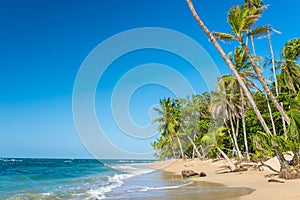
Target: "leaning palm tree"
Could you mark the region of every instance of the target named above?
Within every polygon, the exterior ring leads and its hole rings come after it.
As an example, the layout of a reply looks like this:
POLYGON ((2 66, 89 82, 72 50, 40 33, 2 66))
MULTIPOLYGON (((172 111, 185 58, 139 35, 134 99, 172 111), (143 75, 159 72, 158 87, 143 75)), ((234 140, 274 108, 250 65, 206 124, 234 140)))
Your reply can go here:
POLYGON ((246 53, 255 72, 257 77, 263 88, 265 92, 273 103, 281 115, 288 124, 290 122, 289 118, 275 97, 266 83, 264 78, 262 75, 262 70, 260 66, 257 66, 253 58, 247 45, 245 44, 244 39, 249 36, 254 36, 258 37, 264 35, 270 30, 272 30, 269 25, 261 26, 257 27, 251 31, 248 32, 255 24, 257 22, 266 6, 262 6, 258 8, 254 7, 249 8, 246 4, 239 6, 233 6, 228 13, 228 18, 227 20, 231 27, 233 34, 228 33, 216 32, 213 33, 216 39, 223 40, 234 40, 238 42, 242 47, 246 53))
POLYGON ((226 128, 224 127, 218 127, 220 128, 216 128, 210 129, 210 130, 207 134, 202 137, 201 142, 204 143, 212 148, 215 148, 224 158, 227 162, 231 171, 235 171, 237 168, 235 164, 230 160, 226 154, 221 148, 220 144, 221 144, 226 131, 226 128))
POLYGON ((271 132, 261 114, 257 107, 256 103, 254 101, 253 97, 251 93, 242 79, 238 72, 235 68, 231 61, 227 56, 226 54, 213 35, 205 25, 196 11, 193 4, 190 0, 186 0, 187 3, 196 21, 200 27, 204 32, 215 47, 220 54, 229 68, 237 79, 238 82, 246 96, 253 109, 264 129, 267 133, 271 134, 271 132))

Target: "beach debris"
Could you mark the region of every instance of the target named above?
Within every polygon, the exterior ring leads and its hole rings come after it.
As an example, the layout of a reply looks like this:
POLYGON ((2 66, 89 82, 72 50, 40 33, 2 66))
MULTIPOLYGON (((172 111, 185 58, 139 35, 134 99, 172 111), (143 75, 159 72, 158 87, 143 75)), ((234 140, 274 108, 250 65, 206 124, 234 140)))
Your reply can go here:
POLYGON ((199 176, 202 177, 206 177, 207 176, 205 172, 201 172, 199 176))
POLYGON ((260 166, 256 169, 258 169, 258 171, 264 171, 264 167, 262 166, 260 166))
POLYGON ((241 167, 239 168, 238 168, 232 171, 233 172, 238 172, 247 171, 249 169, 241 167))
POLYGON ((181 175, 182 173, 183 178, 186 178, 197 175, 200 175, 192 170, 182 170, 181 175))
POLYGON ((285 182, 280 180, 274 179, 269 179, 268 182, 274 182, 279 183, 283 183, 285 182))

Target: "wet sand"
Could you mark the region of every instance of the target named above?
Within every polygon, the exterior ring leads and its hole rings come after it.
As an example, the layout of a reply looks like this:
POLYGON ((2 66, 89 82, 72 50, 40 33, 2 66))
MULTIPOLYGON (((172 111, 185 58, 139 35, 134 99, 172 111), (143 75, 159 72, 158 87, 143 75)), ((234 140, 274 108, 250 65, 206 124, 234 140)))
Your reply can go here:
MULTIPOLYGON (((300 193, 299 188, 300 184, 300 180, 281 180, 285 183, 271 183, 267 181, 271 178, 265 177, 275 173, 264 166, 262 171, 250 167, 248 171, 233 173, 226 173, 228 170, 226 161, 222 160, 216 161, 209 160, 205 161, 195 160, 168 160, 170 161, 157 162, 149 166, 154 169, 171 172, 176 175, 180 175, 182 170, 193 170, 196 172, 205 172, 208 176, 188 179, 196 182, 200 181, 201 182, 217 183, 225 185, 229 192, 226 192, 222 194, 215 191, 212 199, 236 199, 240 200, 263 199, 281 200, 284 199, 300 199, 300 193)), ((196 197, 205 195, 204 193, 200 193, 191 185, 190 187, 186 186, 182 192, 186 197, 183 199, 201 199, 196 197)), ((276 169, 278 169, 278 162, 274 159, 266 163, 276 169)), ((209 196, 202 199, 210 199, 209 196)), ((180 192, 179 188, 177 193, 180 192)))

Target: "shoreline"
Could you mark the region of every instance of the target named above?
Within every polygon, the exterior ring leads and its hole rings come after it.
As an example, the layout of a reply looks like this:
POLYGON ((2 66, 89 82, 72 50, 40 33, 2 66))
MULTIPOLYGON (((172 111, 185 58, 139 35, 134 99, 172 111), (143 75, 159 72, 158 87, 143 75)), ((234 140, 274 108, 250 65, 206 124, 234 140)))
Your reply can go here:
MULTIPOLYGON (((253 189, 254 191, 248 195, 240 196, 236 199, 243 200, 260 199, 264 199, 281 200, 285 198, 292 199, 300 199, 300 191, 299 193, 300 180, 284 180, 275 178, 284 182, 285 183, 269 182, 267 181, 271 178, 265 177, 276 173, 265 167, 261 167, 261 170, 256 169, 253 167, 249 167, 248 171, 229 173, 225 159, 216 161, 210 160, 203 161, 196 159, 193 160, 176 160, 160 161, 150 164, 149 167, 153 169, 158 170, 175 173, 173 174, 177 175, 181 175, 181 170, 192 170, 198 173, 204 172, 208 175, 205 177, 198 177, 188 178, 185 180, 191 180, 197 182, 201 181, 221 184, 230 187, 240 187, 253 189)), ((279 164, 277 159, 273 158, 264 163, 275 169, 279 169, 279 164)))

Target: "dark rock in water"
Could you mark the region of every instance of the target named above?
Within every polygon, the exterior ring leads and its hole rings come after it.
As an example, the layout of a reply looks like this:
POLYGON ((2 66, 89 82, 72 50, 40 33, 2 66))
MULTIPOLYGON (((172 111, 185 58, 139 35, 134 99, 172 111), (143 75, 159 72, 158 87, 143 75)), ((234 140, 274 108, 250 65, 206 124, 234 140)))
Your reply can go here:
POLYGON ((282 181, 275 179, 269 179, 268 182, 273 182, 280 183, 284 183, 284 181, 282 181))
POLYGON ((233 172, 238 172, 247 171, 249 169, 245 168, 241 167, 242 168, 238 168, 232 171, 233 172))
POLYGON ((183 178, 187 178, 191 176, 200 175, 192 170, 183 170, 181 173, 183 177, 183 178))
POLYGON ((206 177, 207 176, 205 172, 201 172, 199 176, 202 177, 206 177))

